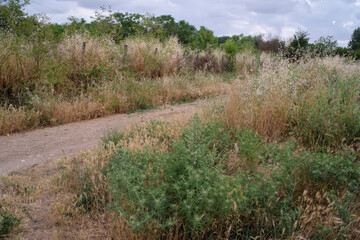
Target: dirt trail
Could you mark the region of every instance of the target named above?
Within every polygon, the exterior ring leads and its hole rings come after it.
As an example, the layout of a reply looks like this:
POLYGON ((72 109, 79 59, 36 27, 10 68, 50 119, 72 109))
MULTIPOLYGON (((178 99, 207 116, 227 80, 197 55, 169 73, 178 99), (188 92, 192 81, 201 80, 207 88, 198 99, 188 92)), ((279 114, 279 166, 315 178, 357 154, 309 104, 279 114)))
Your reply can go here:
POLYGON ((105 131, 114 128, 122 129, 134 123, 141 121, 147 121, 152 119, 165 120, 181 116, 183 114, 195 113, 197 108, 209 102, 205 100, 173 106, 167 106, 145 112, 139 112, 131 114, 120 114, 98 119, 68 124, 59 126, 36 130, 24 133, 15 134, 8 136, 0 136, 0 176, 7 174, 14 171, 17 171, 64 156, 70 156, 80 151, 88 148, 98 143, 100 138, 105 131))

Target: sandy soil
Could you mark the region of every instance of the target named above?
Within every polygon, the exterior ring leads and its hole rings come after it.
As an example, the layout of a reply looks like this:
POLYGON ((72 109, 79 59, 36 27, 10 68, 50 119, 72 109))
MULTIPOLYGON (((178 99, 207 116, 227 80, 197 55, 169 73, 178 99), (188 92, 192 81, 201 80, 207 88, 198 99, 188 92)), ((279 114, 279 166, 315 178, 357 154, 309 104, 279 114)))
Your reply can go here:
POLYGON ((147 121, 152 119, 165 120, 180 116, 185 113, 188 114, 194 113, 198 107, 206 104, 210 100, 200 100, 195 102, 172 106, 166 106, 144 112, 138 112, 131 114, 123 114, 115 115, 104 118, 68 124, 55 127, 40 129, 28 132, 15 134, 7 136, 0 136, 0 176, 16 171, 22 170, 45 162, 57 159, 63 156, 70 156, 80 151, 91 147, 98 143, 100 138, 105 131, 114 128, 121 129, 140 121, 147 121))

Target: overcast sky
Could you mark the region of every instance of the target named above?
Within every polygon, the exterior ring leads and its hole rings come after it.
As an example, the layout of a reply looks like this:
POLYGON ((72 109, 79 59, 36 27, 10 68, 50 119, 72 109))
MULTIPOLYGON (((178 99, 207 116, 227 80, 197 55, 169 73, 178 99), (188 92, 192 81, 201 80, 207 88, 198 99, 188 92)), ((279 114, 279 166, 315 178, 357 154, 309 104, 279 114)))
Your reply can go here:
POLYGON ((69 16, 91 20, 90 16, 94 16, 94 11, 99 10, 101 6, 111 6, 112 10, 117 12, 148 13, 156 15, 172 15, 177 21, 184 20, 197 27, 204 26, 214 31, 215 36, 242 34, 249 35, 268 34, 277 35, 284 39, 288 39, 299 29, 310 32, 311 41, 315 41, 321 36, 331 35, 338 41, 339 46, 347 46, 347 42, 355 28, 360 27, 360 0, 107 0, 103 1, 93 0, 30 0, 30 5, 26 6, 26 11, 31 14, 38 13, 46 13, 52 22, 65 23, 69 16))

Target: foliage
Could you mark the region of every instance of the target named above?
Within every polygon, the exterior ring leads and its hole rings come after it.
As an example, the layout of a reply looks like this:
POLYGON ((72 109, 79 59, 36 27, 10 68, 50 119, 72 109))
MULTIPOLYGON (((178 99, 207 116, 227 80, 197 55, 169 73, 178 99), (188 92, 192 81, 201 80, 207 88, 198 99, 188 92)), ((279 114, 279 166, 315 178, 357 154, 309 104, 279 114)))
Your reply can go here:
POLYGON ((115 155, 110 159, 108 173, 112 195, 115 200, 112 209, 123 217, 128 220, 135 231, 142 231, 152 228, 158 229, 163 233, 175 232, 178 227, 184 236, 197 237, 204 228, 215 220, 221 220, 228 215, 231 210, 231 205, 227 195, 231 190, 231 179, 221 174, 221 169, 213 166, 217 163, 216 153, 208 147, 207 138, 201 138, 201 127, 196 119, 191 129, 196 131, 188 131, 183 135, 182 140, 173 142, 171 151, 161 154, 157 151, 149 149, 132 153, 120 147, 115 155))
POLYGON ((309 45, 309 33, 305 31, 301 31, 301 30, 294 34, 293 39, 290 43, 287 49, 287 53, 286 54, 288 58, 292 59, 297 60, 303 56, 306 52, 309 45))
MULTIPOLYGON (((323 234, 321 228, 313 228, 308 232, 304 230, 310 223, 331 226, 333 220, 325 220, 334 215, 341 221, 350 223, 356 219, 350 217, 352 209, 344 202, 342 192, 352 197, 359 193, 360 187, 358 180, 360 176, 360 165, 355 163, 356 156, 352 153, 340 153, 336 155, 325 153, 312 153, 305 151, 294 152, 294 145, 290 143, 284 146, 264 144, 259 136, 253 131, 244 129, 236 131, 228 130, 218 122, 204 123, 196 116, 184 131, 179 140, 173 141, 168 151, 162 152, 155 148, 146 147, 142 150, 131 152, 119 146, 116 154, 112 156, 106 169, 111 193, 114 201, 110 209, 126 220, 136 232, 151 234, 158 237, 175 236, 201 239, 206 238, 249 238, 253 237, 268 238, 285 238, 304 235, 310 238, 323 234), (312 215, 314 219, 309 218, 302 209, 311 207, 312 201, 307 201, 319 192, 327 192, 335 203, 328 202, 324 209, 328 209, 324 215, 312 215), (234 158, 237 159, 237 171, 228 167, 234 167, 234 158), (343 206, 340 210, 330 207, 334 205, 343 206)), ((349 234, 345 225, 331 229, 326 234, 333 237, 349 234)))
POLYGON ((177 23, 178 27, 178 30, 177 35, 179 40, 182 44, 187 45, 191 43, 193 41, 197 31, 196 27, 183 20, 182 20, 177 23))
POLYGON ((272 37, 271 35, 266 38, 268 39, 264 39, 264 38, 262 35, 258 36, 255 46, 256 44, 256 49, 267 52, 275 53, 279 53, 285 49, 285 42, 279 39, 279 37, 272 37))
POLYGON ((322 36, 318 39, 320 40, 315 41, 314 47, 315 49, 315 54, 319 55, 320 56, 324 56, 329 55, 334 53, 337 47, 337 41, 333 39, 335 38, 332 36, 325 36, 327 37, 322 36))
POLYGON ((328 74, 328 79, 325 86, 320 86, 312 92, 312 96, 300 103, 292 117, 291 123, 291 129, 302 143, 309 146, 318 147, 328 147, 335 148, 339 147, 343 144, 348 145, 354 144, 360 135, 360 110, 358 106, 358 101, 354 96, 359 95, 359 81, 353 78, 340 79, 342 78, 335 70, 328 74))
POLYGON ((348 46, 351 50, 356 51, 360 49, 360 27, 356 28, 352 34, 351 39, 348 44, 348 46))
MULTIPOLYGON (((2 210, 4 209, 0 209, 0 238, 5 237, 16 227, 20 224, 21 220, 21 219, 15 216, 11 213, 4 211, 2 210)), ((1 208, 1 204, 0 206, 1 208)))
POLYGON ((223 45, 224 50, 225 50, 227 62, 227 68, 229 71, 233 71, 235 69, 236 61, 236 54, 237 54, 239 50, 238 46, 232 39, 228 39, 223 45))
POLYGON ((192 42, 192 48, 194 49, 211 51, 209 50, 217 45, 217 40, 214 36, 212 31, 203 26, 201 26, 200 29, 195 36, 193 41, 192 42))

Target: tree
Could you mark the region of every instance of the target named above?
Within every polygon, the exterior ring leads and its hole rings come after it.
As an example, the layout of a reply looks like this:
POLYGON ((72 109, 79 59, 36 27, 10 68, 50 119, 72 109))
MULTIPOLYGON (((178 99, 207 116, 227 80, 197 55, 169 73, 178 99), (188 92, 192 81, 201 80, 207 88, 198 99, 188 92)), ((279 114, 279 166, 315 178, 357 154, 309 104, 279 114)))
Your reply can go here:
POLYGON ((24 35, 28 36, 35 25, 37 24, 37 20, 35 16, 27 16, 23 9, 28 3, 29 5, 29 0, 24 0, 22 4, 20 0, 0 0, 0 29, 3 29, 8 32, 12 32, 18 35, 24 35))
POLYGON ((327 36, 325 37, 321 36, 316 42, 315 40, 314 49, 314 53, 318 55, 319 56, 325 56, 330 54, 335 53, 337 46, 337 41, 333 39, 335 38, 332 36, 327 36))
POLYGON ((226 66, 229 71, 233 71, 235 69, 236 61, 236 54, 238 53, 239 49, 239 47, 233 39, 229 38, 223 45, 224 50, 225 50, 227 62, 226 66))
POLYGON ((178 26, 176 23, 174 18, 170 15, 162 15, 158 17, 156 17, 156 19, 158 24, 162 27, 164 32, 165 38, 167 38, 171 36, 176 36, 178 31, 178 26))
POLYGON ((199 31, 198 31, 192 44, 194 49, 203 50, 207 50, 216 45, 217 45, 217 38, 214 37, 213 31, 210 30, 203 26, 201 26, 199 31))
POLYGON ((348 46, 351 50, 356 51, 360 49, 360 27, 356 28, 358 29, 355 29, 351 37, 351 41, 350 39, 348 46))
POLYGON ((296 60, 302 57, 309 46, 309 32, 300 30, 294 34, 293 39, 287 49, 287 57, 291 58, 295 58, 293 59, 296 60))
POLYGON ((116 36, 115 35, 116 41, 117 41, 121 40, 127 37, 134 35, 139 32, 141 28, 140 24, 142 17, 142 15, 133 13, 127 13, 129 12, 123 13, 117 12, 113 14, 113 17, 118 27, 117 27, 115 32, 116 36))
POLYGON ((280 39, 279 37, 270 35, 265 39, 263 35, 259 35, 256 42, 255 46, 258 50, 267 52, 278 53, 284 49, 285 47, 285 42, 280 39))
POLYGON ((183 20, 182 20, 177 23, 178 27, 178 30, 177 35, 181 43, 187 45, 191 43, 193 41, 197 31, 196 27, 183 20))

